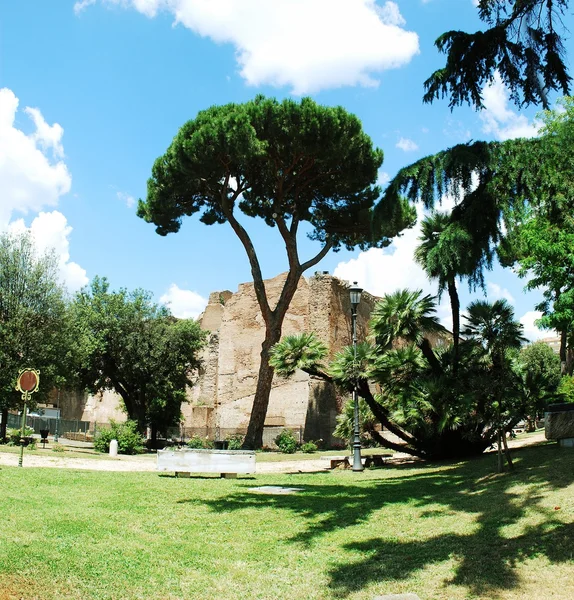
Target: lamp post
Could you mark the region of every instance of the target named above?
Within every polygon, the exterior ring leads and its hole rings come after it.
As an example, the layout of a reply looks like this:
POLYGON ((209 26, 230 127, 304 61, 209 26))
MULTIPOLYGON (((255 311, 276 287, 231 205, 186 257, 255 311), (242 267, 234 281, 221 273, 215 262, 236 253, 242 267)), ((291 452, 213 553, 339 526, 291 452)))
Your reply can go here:
MULTIPOLYGON (((357 388, 357 382, 355 377, 353 388, 354 420, 353 453, 353 463, 352 470, 356 472, 364 471, 361 458, 361 447, 359 423, 359 410, 357 388)), ((361 297, 362 289, 357 286, 357 282, 353 282, 353 286, 349 289, 352 314, 352 335, 354 354, 354 367, 356 367, 357 351, 357 335, 356 328, 357 310, 361 297)))
POLYGON ((58 390, 57 403, 57 411, 55 427, 55 432, 53 438, 54 442, 58 444, 59 438, 59 423, 60 411, 59 406, 60 394, 60 390, 58 390))

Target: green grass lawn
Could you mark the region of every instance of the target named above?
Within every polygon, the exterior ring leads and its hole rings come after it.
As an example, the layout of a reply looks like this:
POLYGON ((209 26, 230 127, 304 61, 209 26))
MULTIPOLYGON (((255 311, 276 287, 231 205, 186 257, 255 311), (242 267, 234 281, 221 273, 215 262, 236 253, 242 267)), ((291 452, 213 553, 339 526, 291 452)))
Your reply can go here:
POLYGON ((571 599, 574 586, 574 451, 545 445, 515 450, 516 470, 510 474, 495 475, 496 455, 466 462, 411 466, 393 466, 357 474, 350 471, 289 475, 270 475, 226 480, 208 476, 183 479, 151 473, 121 473, 5 467, 0 470, 0 600, 184 599, 371 599, 377 594, 415 592, 423 599, 571 599), (272 496, 253 493, 248 488, 265 485, 302 487, 298 494, 272 496))

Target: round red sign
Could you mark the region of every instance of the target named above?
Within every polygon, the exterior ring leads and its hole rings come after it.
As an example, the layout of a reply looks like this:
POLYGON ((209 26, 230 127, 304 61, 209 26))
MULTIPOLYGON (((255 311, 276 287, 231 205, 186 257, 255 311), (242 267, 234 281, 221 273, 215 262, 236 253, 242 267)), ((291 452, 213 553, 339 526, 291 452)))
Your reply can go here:
POLYGON ((33 371, 24 371, 19 378, 19 386, 22 391, 29 392, 34 391, 38 384, 38 378, 37 374, 33 371))

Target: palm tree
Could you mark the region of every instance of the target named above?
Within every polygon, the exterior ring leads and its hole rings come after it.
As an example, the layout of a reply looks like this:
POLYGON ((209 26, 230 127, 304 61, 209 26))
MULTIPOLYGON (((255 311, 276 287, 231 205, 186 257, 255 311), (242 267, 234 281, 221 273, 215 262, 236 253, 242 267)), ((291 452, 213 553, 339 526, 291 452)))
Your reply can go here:
POLYGON ((435 315, 436 309, 435 297, 429 295, 423 296, 422 290, 412 291, 404 288, 388 295, 376 304, 371 317, 371 327, 378 343, 384 347, 390 347, 395 340, 401 340, 415 344, 420 349, 434 372, 441 373, 442 368, 433 351, 427 335, 432 334, 440 334, 446 331, 435 315))
POLYGON ((448 291, 451 307, 453 326, 453 371, 457 370, 459 358, 460 314, 460 302, 456 284, 456 278, 468 278, 470 288, 483 285, 482 270, 485 265, 482 251, 477 249, 472 236, 467 229, 458 222, 453 220, 451 215, 445 212, 434 211, 424 218, 421 225, 420 245, 415 249, 414 256, 416 261, 425 271, 429 279, 437 280, 439 301, 444 291, 448 291))
POLYGON ((503 298, 492 303, 484 300, 473 301, 468 308, 468 314, 465 318, 467 322, 463 334, 480 343, 491 358, 494 368, 502 368, 506 351, 510 349, 519 349, 526 339, 522 334, 523 326, 514 319, 514 311, 511 305, 503 298))
POLYGON ((480 344, 492 364, 490 383, 490 393, 497 417, 494 426, 497 432, 498 446, 498 469, 500 473, 503 469, 502 445, 510 468, 513 466, 506 440, 505 432, 509 426, 506 418, 502 418, 504 401, 508 401, 517 387, 511 363, 508 357, 508 350, 519 349, 526 339, 522 334, 523 326, 514 319, 514 310, 506 300, 502 299, 492 303, 482 300, 477 300, 471 303, 468 308, 467 324, 463 333, 471 340, 480 344))

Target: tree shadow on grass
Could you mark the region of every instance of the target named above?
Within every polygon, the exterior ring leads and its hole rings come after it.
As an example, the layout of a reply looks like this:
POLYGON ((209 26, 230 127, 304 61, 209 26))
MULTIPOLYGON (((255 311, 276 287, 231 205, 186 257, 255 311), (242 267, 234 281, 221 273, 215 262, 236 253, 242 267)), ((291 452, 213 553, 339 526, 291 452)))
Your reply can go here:
MULTIPOLYGON (((572 543, 574 539, 574 524, 561 522, 549 510, 543 524, 525 528, 521 534, 515 537, 503 537, 501 529, 514 521, 514 517, 498 520, 491 520, 487 511, 478 521, 477 531, 470 534, 443 534, 422 540, 404 542, 381 538, 346 544, 343 548, 363 556, 359 561, 337 565, 329 573, 333 597, 343 598, 373 582, 407 579, 417 571, 429 565, 454 559, 456 563, 454 578, 444 584, 467 586, 473 594, 483 598, 493 598, 498 590, 511 589, 519 585, 516 567, 527 559, 542 555, 553 563, 568 562, 572 561, 572 543)), ((525 499, 520 510, 531 504, 531 499, 525 499)))
POLYGON ((428 565, 454 559, 456 564, 452 584, 468 586, 476 594, 517 587, 516 565, 530 557, 542 555, 555 562, 571 561, 574 525, 561 521, 559 512, 541 502, 541 492, 562 489, 574 481, 574 453, 565 453, 555 446, 543 446, 536 448, 523 448, 514 452, 516 469, 514 473, 493 474, 496 459, 491 456, 458 464, 430 465, 417 469, 418 473, 404 473, 413 466, 386 467, 380 478, 325 482, 325 474, 317 474, 317 483, 308 483, 310 475, 305 473, 305 481, 298 485, 296 476, 291 476, 289 485, 304 488, 299 494, 277 496, 259 495, 243 490, 207 502, 211 509, 221 513, 257 508, 290 512, 306 520, 305 528, 290 538, 291 543, 309 545, 326 534, 355 526, 374 518, 374 513, 385 507, 413 507, 421 519, 459 512, 472 515, 473 533, 448 532, 418 540, 397 540, 397 530, 390 531, 390 537, 379 537, 343 545, 352 555, 360 554, 360 560, 337 565, 329 571, 331 593, 335 597, 344 597, 376 581, 405 579, 428 565), (505 535, 504 528, 519 522, 527 510, 538 513, 537 525, 526 527, 515 537, 505 535), (528 483, 528 493, 510 488, 528 483), (434 505, 425 512, 425 505, 434 505))

